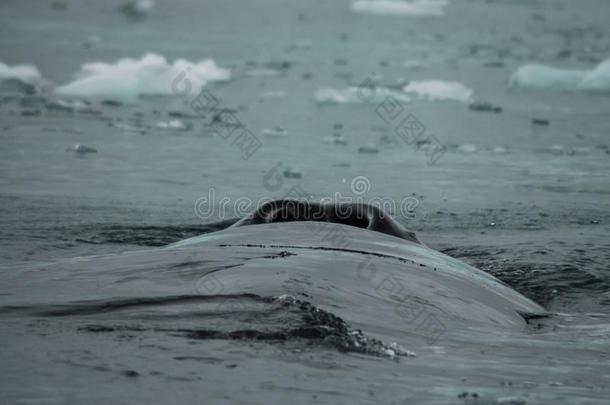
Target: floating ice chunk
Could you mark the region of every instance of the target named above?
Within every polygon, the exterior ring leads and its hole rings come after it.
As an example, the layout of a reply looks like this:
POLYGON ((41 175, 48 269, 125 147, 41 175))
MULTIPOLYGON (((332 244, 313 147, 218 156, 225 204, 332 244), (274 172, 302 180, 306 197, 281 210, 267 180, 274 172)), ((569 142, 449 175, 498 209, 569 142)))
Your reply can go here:
POLYGON ((530 64, 519 67, 513 74, 510 80, 510 85, 517 86, 541 89, 548 89, 574 91, 597 92, 610 92, 610 59, 607 59, 591 70, 581 70, 563 69, 542 65, 530 64))
POLYGON ((475 145, 469 144, 461 144, 463 145, 459 145, 457 149, 459 152, 466 153, 473 153, 477 151, 478 149, 475 145))
POLYGON ((80 113, 99 114, 100 112, 90 107, 90 105, 80 100, 66 100, 59 99, 55 100, 50 100, 45 103, 45 108, 50 111, 60 111, 70 113, 80 113))
POLYGON ((156 122, 155 127, 159 129, 176 130, 186 130, 190 129, 193 125, 186 124, 180 120, 176 119, 171 119, 173 120, 156 122))
POLYGON ((212 58, 195 62, 179 59, 172 64, 168 63, 164 57, 156 54, 147 54, 140 60, 128 58, 121 59, 113 64, 98 62, 84 64, 77 75, 78 79, 70 83, 56 88, 56 94, 84 97, 104 97, 129 99, 144 95, 178 95, 186 89, 194 94, 198 93, 206 83, 214 81, 222 81, 230 79, 230 70, 218 67, 212 58))
POLYGON ((110 123, 110 126, 114 127, 123 131, 130 132, 136 132, 141 134, 145 134, 146 130, 146 128, 139 126, 133 125, 126 123, 118 121, 114 121, 110 123))
POLYGON ((342 135, 338 134, 333 134, 333 136, 331 137, 325 137, 321 140, 325 143, 330 143, 338 145, 345 145, 347 144, 347 140, 342 135))
POLYGON ((448 4, 448 0, 414 0, 410 1, 394 0, 359 0, 352 3, 352 10, 357 13, 379 15, 404 16, 442 16, 444 13, 444 7, 448 4))
POLYGON ((594 70, 587 74, 583 81, 580 84, 579 88, 585 91, 592 92, 610 92, 610 59, 607 59, 598 65, 594 70))
POLYGON ((561 69, 540 65, 531 64, 522 66, 515 71, 510 80, 511 85, 536 88, 550 88, 564 90, 575 90, 588 72, 584 70, 569 70, 561 69))
POLYGON ((360 103, 381 102, 390 96, 400 102, 409 102, 410 98, 406 95, 400 92, 394 91, 390 89, 382 87, 371 88, 357 87, 350 87, 345 89, 321 88, 316 91, 314 97, 316 101, 321 104, 339 104, 360 103))
POLYGON ((32 65, 21 65, 9 66, 1 62, 0 63, 0 93, 35 94, 40 92, 40 87, 43 83, 41 76, 37 68, 32 65))
POLYGON ((432 80, 430 81, 419 81, 410 82, 403 90, 407 93, 415 94, 420 98, 434 101, 437 100, 451 100, 465 102, 469 101, 473 93, 473 91, 462 84, 458 82, 432 80))
POLYGON ((262 99, 278 99, 285 98, 287 94, 283 91, 279 90, 277 91, 268 91, 261 94, 262 99))
POLYGON ((403 66, 408 69, 415 70, 426 68, 428 65, 424 62, 420 60, 407 60, 403 62, 403 66))
POLYGON ((83 155, 91 153, 97 153, 97 151, 95 148, 80 144, 81 143, 76 143, 71 147, 65 150, 74 152, 78 155, 83 155))
POLYGON ((38 83, 41 79, 41 75, 38 69, 33 65, 19 65, 9 66, 1 62, 0 63, 0 81, 9 80, 16 80, 26 84, 34 84, 38 83))
POLYGON ((266 136, 279 137, 283 137, 288 135, 288 131, 281 127, 276 127, 272 128, 266 128, 262 130, 262 134, 266 136))

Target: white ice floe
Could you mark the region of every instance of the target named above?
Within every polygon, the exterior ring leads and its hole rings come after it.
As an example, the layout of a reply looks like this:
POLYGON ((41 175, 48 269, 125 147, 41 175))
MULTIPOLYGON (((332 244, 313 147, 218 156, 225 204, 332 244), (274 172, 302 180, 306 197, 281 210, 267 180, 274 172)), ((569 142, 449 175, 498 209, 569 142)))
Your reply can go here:
POLYGON ((322 142, 330 144, 342 145, 346 145, 348 143, 347 142, 346 138, 339 134, 333 134, 333 136, 329 136, 325 137, 322 138, 322 142))
POLYGON ((321 104, 341 104, 360 103, 381 102, 390 96, 400 102, 409 102, 410 98, 402 92, 392 90, 387 88, 381 87, 370 88, 366 87, 350 87, 343 89, 325 88, 321 88, 316 91, 314 97, 316 101, 321 104))
POLYGON ((508 149, 507 148, 500 146, 496 146, 498 147, 494 147, 492 150, 493 153, 501 154, 505 154, 508 153, 508 149))
POLYGON ((420 60, 412 59, 411 60, 407 60, 403 62, 403 66, 408 69, 413 70, 417 70, 426 68, 428 65, 424 62, 420 60))
POLYGON ((186 124, 183 122, 177 119, 171 119, 173 120, 156 122, 155 127, 159 129, 176 130, 186 130, 190 129, 190 125, 186 124))
POLYGON ((471 144, 460 144, 457 149, 459 152, 466 153, 472 153, 477 152, 478 148, 475 145, 471 144))
POLYGON ((38 69, 33 65, 18 65, 10 66, 0 62, 0 81, 9 80, 16 80, 28 84, 35 84, 41 81, 41 75, 38 69))
POLYGON ((182 59, 178 59, 172 63, 168 63, 164 57, 156 54, 147 54, 140 60, 128 58, 121 59, 114 63, 97 62, 84 64, 79 72, 75 81, 56 88, 57 94, 81 97, 108 97, 130 99, 144 95, 182 95, 186 92, 196 95, 206 83, 214 81, 224 81, 230 78, 231 71, 220 67, 211 59, 207 59, 196 62, 192 62, 182 59))
POLYGON ((266 136, 275 137, 284 137, 288 135, 288 131, 287 130, 283 128, 278 126, 279 127, 270 128, 266 128, 262 130, 262 134, 266 136))
POLYGON ((610 59, 606 59, 594 68, 589 70, 581 69, 562 69, 544 65, 530 64, 519 67, 513 74, 510 80, 510 85, 532 88, 574 91, 597 92, 601 93, 610 92, 610 59))
POLYGON ((405 16, 442 16, 444 13, 444 8, 448 5, 448 0, 414 0, 410 1, 396 0, 359 0, 352 3, 351 9, 355 12, 365 14, 382 15, 405 16))
POLYGON ((453 82, 434 80, 429 81, 418 81, 410 82, 403 90, 409 94, 413 94, 422 99, 425 99, 433 101, 440 100, 451 100, 465 102, 469 101, 472 96, 473 91, 462 84, 458 82, 453 82))

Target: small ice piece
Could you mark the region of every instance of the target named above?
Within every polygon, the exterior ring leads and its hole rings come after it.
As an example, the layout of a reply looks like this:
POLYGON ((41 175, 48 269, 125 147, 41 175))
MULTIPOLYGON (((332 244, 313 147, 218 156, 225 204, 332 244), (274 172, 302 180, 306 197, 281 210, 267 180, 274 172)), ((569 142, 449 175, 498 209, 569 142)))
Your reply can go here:
POLYGON ((155 54, 147 54, 141 60, 127 58, 121 59, 114 63, 93 62, 84 64, 74 81, 55 89, 56 94, 78 97, 94 97, 132 99, 139 96, 154 95, 171 95, 182 96, 185 91, 195 97, 208 82, 229 80, 231 74, 230 70, 221 68, 211 59, 207 59, 196 62, 192 62, 182 59, 178 59, 170 63, 162 56, 155 54))
POLYGON ((427 63, 426 65, 423 61, 417 60, 407 60, 403 62, 403 66, 408 69, 413 70, 418 70, 427 67, 427 63))
POLYGON ((283 91, 279 90, 277 91, 268 91, 261 94, 261 97, 265 99, 278 99, 285 98, 287 94, 283 91))
POLYGON ((118 121, 114 121, 110 123, 110 126, 117 128, 123 131, 132 132, 136 132, 142 134, 146 132, 145 128, 140 126, 136 126, 126 123, 118 121))
POLYGON ((398 16, 442 16, 444 12, 444 7, 448 4, 448 0, 413 0, 409 1, 397 0, 358 0, 353 2, 351 7, 354 12, 364 14, 398 16))
POLYGON ((93 110, 88 103, 80 100, 66 100, 58 99, 56 100, 51 100, 45 103, 45 107, 47 110, 68 112, 69 113, 95 113, 95 112, 99 113, 99 111, 93 110))
POLYGON ((290 167, 286 169, 285 169, 283 173, 283 174, 285 178, 294 179, 298 179, 302 178, 302 173, 299 169, 290 167))
POLYGON ((562 69, 549 66, 534 64, 530 64, 519 67, 513 74, 510 80, 510 85, 524 87, 539 89, 546 89, 570 91, 579 91, 597 93, 605 93, 610 92, 610 59, 606 59, 594 68, 589 70, 583 69, 562 69))
POLYGON ((288 135, 288 131, 281 127, 277 126, 278 127, 271 128, 267 128, 263 129, 262 134, 266 136, 277 137, 283 137, 288 135))
POLYGON ((372 145, 367 145, 359 147, 358 152, 362 154, 376 154, 380 151, 379 150, 376 146, 372 145))
POLYGON ((78 155, 83 155, 91 153, 97 153, 97 151, 95 148, 80 144, 81 143, 76 143, 72 147, 65 149, 68 151, 72 151, 76 153, 78 155))
POLYGON ((362 103, 381 102, 389 97, 393 97, 396 101, 403 102, 409 102, 410 98, 401 92, 396 91, 383 87, 366 88, 364 87, 349 87, 345 89, 321 88, 316 91, 314 97, 315 101, 320 104, 349 104, 362 103))
POLYGON ((508 150, 504 147, 498 146, 492 149, 492 151, 493 153, 502 154, 508 153, 508 150))
POLYGON ((475 101, 469 104, 469 109, 475 111, 486 112, 501 113, 502 111, 502 107, 494 105, 486 101, 482 100, 478 101, 475 101))
POLYGON ((411 357, 417 357, 416 353, 405 349, 405 348, 395 342, 392 342, 389 346, 397 355, 411 357))
POLYGON ((285 294, 278 296, 276 299, 281 302, 289 303, 293 303, 297 301, 297 299, 293 296, 288 294, 285 294))
POLYGON ((461 144, 457 149, 458 151, 464 153, 473 153, 477 151, 478 149, 475 145, 471 144, 461 144))
POLYGON ((130 0, 123 5, 120 9, 125 15, 132 19, 140 19, 144 18, 148 16, 155 6, 155 2, 151 0, 130 0))
POLYGON ((171 119, 173 120, 156 122, 155 127, 160 129, 175 130, 182 130, 182 131, 190 129, 190 128, 189 124, 186 124, 180 120, 176 119, 171 119))
POLYGON ((324 143, 330 143, 338 145, 347 145, 347 140, 340 134, 336 133, 331 137, 325 137, 322 139, 324 143))
POLYGON ((439 100, 449 100, 465 102, 469 101, 473 93, 473 91, 462 84, 458 82, 443 81, 437 80, 433 80, 429 81, 417 81, 411 82, 402 90, 409 94, 414 94, 420 98, 434 101, 439 100))

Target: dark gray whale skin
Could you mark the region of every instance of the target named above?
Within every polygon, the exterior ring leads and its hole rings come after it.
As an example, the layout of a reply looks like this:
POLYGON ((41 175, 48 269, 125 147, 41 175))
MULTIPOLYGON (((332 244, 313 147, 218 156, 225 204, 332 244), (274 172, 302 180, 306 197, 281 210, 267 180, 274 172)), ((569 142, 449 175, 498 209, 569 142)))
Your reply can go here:
MULTIPOLYGON (((21 316, 56 315, 98 317, 132 308, 136 313, 125 313, 130 320, 143 315, 134 309, 147 306, 146 320, 158 316, 167 322, 166 312, 185 296, 190 304, 198 297, 240 297, 245 295, 263 297, 293 296, 341 318, 349 325, 379 339, 399 342, 408 347, 410 336, 419 332, 421 319, 431 319, 444 330, 456 330, 478 326, 526 331, 526 318, 546 315, 543 308, 488 274, 425 246, 414 235, 392 219, 373 207, 362 205, 345 206, 305 204, 290 205, 288 201, 277 201, 265 206, 226 229, 181 241, 168 247, 113 255, 73 259, 4 272, 0 286, 0 315, 21 316)), ((176 319, 186 319, 191 312, 187 311, 176 319)), ((188 322, 200 322, 195 318, 188 322)))

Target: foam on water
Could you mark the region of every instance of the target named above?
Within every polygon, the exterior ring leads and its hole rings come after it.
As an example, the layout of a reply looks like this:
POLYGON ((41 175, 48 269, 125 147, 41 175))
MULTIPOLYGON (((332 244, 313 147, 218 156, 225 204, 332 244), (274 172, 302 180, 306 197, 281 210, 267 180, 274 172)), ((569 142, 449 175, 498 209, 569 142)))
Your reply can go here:
POLYGON ((449 100, 465 102, 469 101, 472 96, 473 91, 462 84, 458 82, 454 82, 435 80, 431 80, 429 81, 414 81, 405 86, 403 90, 407 93, 413 94, 422 99, 425 99, 433 101, 442 100, 449 100))
POLYGON ((359 103, 380 102, 390 96, 401 102, 409 102, 410 98, 403 93, 382 87, 377 87, 373 89, 358 87, 349 87, 344 89, 325 88, 321 88, 316 91, 314 97, 317 103, 324 104, 348 104, 359 103))
POLYGON ((23 83, 30 84, 35 84, 41 80, 41 75, 39 71, 36 66, 32 65, 18 65, 10 66, 0 62, 0 81, 9 80, 17 80, 23 83))
POLYGON ((511 85, 531 88, 575 91, 596 92, 601 93, 610 92, 610 59, 606 59, 593 69, 588 70, 562 69, 549 66, 534 64, 530 64, 519 67, 514 73, 509 81, 511 85))
POLYGON ((399 16, 442 16, 444 13, 444 7, 448 4, 448 0, 416 0, 412 1, 390 0, 359 0, 352 3, 351 9, 355 12, 365 14, 399 16))
POLYGON ((178 59, 170 63, 162 56, 155 54, 147 54, 141 60, 128 58, 121 59, 114 63, 97 62, 84 64, 78 73, 76 80, 56 89, 57 94, 81 97, 111 97, 127 99, 148 95, 169 95, 179 93, 183 86, 187 84, 192 87, 194 91, 198 91, 209 82, 229 80, 231 74, 230 70, 219 67, 213 59, 205 59, 198 62, 192 62, 182 59, 178 59))

